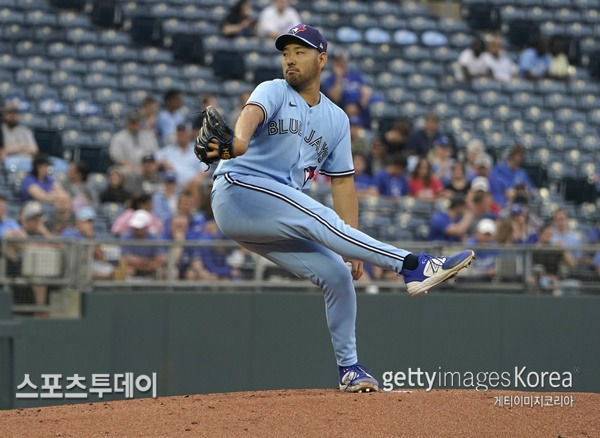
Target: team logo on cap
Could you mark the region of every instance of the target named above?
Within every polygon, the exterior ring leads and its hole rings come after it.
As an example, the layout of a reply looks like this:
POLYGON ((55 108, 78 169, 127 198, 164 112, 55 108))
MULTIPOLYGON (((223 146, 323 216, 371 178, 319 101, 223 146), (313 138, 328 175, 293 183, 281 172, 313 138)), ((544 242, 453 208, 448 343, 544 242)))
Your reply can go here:
POLYGON ((291 29, 290 32, 295 35, 296 34, 299 32, 307 30, 305 25, 301 25, 291 29))

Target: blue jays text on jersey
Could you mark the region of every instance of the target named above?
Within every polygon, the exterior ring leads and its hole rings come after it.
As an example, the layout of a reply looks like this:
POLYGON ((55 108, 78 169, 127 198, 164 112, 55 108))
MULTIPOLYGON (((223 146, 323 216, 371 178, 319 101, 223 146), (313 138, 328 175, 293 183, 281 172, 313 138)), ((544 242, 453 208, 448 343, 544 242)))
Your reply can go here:
POLYGON ((221 161, 215 173, 216 177, 228 172, 269 177, 300 190, 308 190, 315 175, 319 172, 328 176, 341 176, 354 174, 350 145, 349 122, 345 113, 322 94, 319 104, 311 107, 285 80, 278 79, 261 83, 254 91, 247 102, 261 107, 264 113, 264 122, 257 128, 246 154, 233 160, 221 161))

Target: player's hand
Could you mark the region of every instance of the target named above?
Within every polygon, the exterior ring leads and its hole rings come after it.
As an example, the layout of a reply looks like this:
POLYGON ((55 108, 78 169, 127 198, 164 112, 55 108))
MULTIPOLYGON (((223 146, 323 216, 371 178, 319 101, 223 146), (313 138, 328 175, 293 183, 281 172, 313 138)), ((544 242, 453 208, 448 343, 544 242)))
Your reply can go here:
POLYGON ((218 139, 214 138, 210 140, 208 144, 208 148, 210 148, 210 150, 207 154, 207 158, 210 159, 217 159, 219 158, 218 153, 219 144, 218 139))
POLYGON ((362 261, 352 260, 346 260, 346 262, 350 262, 351 264, 351 273, 354 280, 359 280, 362 276, 364 271, 363 268, 363 263, 362 261))

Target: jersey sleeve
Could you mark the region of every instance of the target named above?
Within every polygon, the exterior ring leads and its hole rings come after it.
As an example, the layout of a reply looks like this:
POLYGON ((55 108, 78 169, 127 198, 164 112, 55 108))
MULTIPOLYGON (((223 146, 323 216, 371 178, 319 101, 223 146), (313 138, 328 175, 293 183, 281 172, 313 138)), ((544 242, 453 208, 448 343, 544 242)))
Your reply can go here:
POLYGON ((341 128, 337 143, 332 146, 332 152, 328 155, 323 164, 320 173, 331 177, 353 175, 354 171, 351 148, 349 121, 347 116, 344 113, 340 122, 341 128))
POLYGON ((267 81, 260 84, 254 89, 246 104, 247 105, 253 104, 259 106, 263 111, 264 115, 264 119, 261 125, 259 125, 254 135, 255 137, 262 130, 279 110, 284 99, 284 88, 280 82, 282 81, 274 80, 272 81, 267 81))

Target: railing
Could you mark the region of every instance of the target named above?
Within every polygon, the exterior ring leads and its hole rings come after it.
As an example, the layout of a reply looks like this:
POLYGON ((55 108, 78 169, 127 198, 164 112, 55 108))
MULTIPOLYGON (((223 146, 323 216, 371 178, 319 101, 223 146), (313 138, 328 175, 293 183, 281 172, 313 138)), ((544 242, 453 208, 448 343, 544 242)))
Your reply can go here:
MULTIPOLYGON (((283 291, 292 290, 319 291, 311 283, 296 278, 264 258, 243 250, 234 242, 226 240, 214 241, 176 241, 70 240, 56 239, 5 239, 1 241, 0 283, 6 288, 12 289, 15 296, 16 309, 34 310, 45 305, 48 290, 64 290, 87 292, 106 289, 179 290, 226 292, 232 290, 258 292, 275 289, 283 291), (161 247, 164 252, 164 261, 159 268, 140 273, 129 270, 123 256, 123 248, 148 248, 151 252, 161 247), (185 264, 197 259, 206 272, 206 278, 186 274, 185 264), (26 297, 28 287, 35 291, 26 297), (218 275, 211 271, 218 268, 218 275)), ((578 247, 496 246, 470 246, 480 256, 471 268, 463 272, 454 282, 444 285, 446 289, 458 288, 462 291, 484 292, 549 293, 559 294, 571 292, 600 294, 600 276, 591 263, 593 256, 600 252, 600 245, 578 247), (569 269, 561 259, 566 251, 581 257, 578 265, 569 269)), ((370 278, 368 274, 356 283, 358 292, 402 292, 406 289, 401 278, 391 272, 377 278, 370 278)), ((416 252, 422 251, 432 254, 450 254, 465 247, 440 243, 411 242, 396 242, 397 246, 416 252)))

